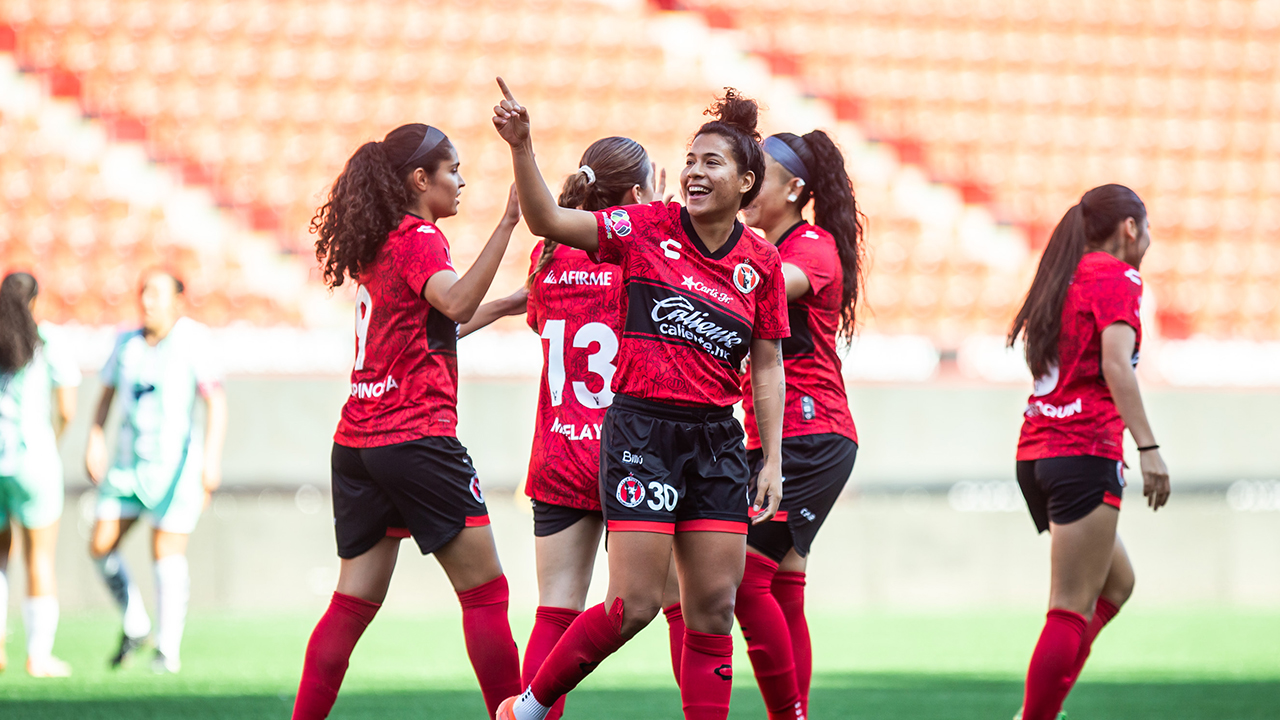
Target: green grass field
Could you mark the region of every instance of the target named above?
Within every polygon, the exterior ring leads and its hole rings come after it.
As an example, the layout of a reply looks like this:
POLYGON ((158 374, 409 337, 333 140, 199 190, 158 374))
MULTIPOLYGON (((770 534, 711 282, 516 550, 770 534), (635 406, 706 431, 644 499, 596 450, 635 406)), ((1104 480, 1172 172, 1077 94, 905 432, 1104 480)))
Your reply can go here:
MULTIPOLYGON (((10 669, 0 677, 0 719, 176 718, 186 720, 221 718, 288 718, 308 634, 316 616, 257 617, 196 614, 188 624, 181 676, 153 676, 146 661, 119 672, 107 671, 104 660, 114 648, 118 625, 109 616, 64 618, 56 651, 76 669, 71 679, 36 681, 25 676, 21 624, 9 637, 10 669)), ((896 614, 818 615, 813 619, 816 667, 810 714, 816 720, 843 718, 945 720, 1009 719, 1020 704, 1021 676, 1043 617, 1024 612, 1011 614, 903 615, 896 614)), ((1066 706, 1072 720, 1155 718, 1218 720, 1280 718, 1280 613, 1208 610, 1174 612, 1125 610, 1100 638, 1089 666, 1066 706)), ((389 615, 376 620, 357 649, 333 718, 380 720, 407 718, 483 718, 484 710, 464 652, 457 617, 410 617, 389 615)), ((680 717, 680 705, 668 664, 662 618, 606 663, 570 696, 566 718, 620 720, 680 717)), ((731 719, 765 718, 744 651, 735 655, 735 693, 731 719)), ((528 622, 515 622, 517 639, 527 635, 528 622)))

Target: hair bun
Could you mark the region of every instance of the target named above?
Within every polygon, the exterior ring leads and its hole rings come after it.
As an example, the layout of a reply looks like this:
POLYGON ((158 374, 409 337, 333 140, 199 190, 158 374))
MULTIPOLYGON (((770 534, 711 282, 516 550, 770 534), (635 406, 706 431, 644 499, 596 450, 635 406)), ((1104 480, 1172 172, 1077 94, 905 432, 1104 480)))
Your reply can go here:
POLYGON ((721 122, 739 129, 751 136, 758 141, 762 139, 757 129, 759 106, 756 101, 743 96, 734 88, 726 87, 724 97, 716 100, 703 114, 717 118, 721 122))

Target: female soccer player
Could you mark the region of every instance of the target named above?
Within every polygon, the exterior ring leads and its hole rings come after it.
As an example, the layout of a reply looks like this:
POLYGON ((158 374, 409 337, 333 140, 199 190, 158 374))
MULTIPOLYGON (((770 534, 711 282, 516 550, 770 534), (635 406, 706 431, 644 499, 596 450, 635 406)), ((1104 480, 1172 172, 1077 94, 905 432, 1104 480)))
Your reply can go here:
MULTIPOLYGON (((852 472, 858 446, 836 347, 837 333, 847 341, 854 333, 862 254, 862 224, 841 151, 823 131, 816 130, 802 137, 786 132, 764 140, 766 168, 762 191, 743 214, 748 225, 762 230, 767 240, 778 247, 785 279, 791 337, 783 342, 787 388, 782 430, 782 471, 786 481, 786 495, 774 520, 750 527, 745 572, 737 596, 735 612, 747 642, 748 654, 771 719, 807 717, 812 661, 808 628, 803 609, 806 561, 812 542, 852 472), (815 223, 807 223, 801 213, 812 199, 815 223)), ((754 468, 763 462, 750 384, 743 384, 748 454, 754 468)))
POLYGON ((680 185, 688 207, 659 203, 586 211, 559 207, 544 182, 533 156, 528 113, 499 79, 505 98, 495 109, 494 126, 511 146, 518 188, 531 232, 618 266, 626 292, 626 316, 611 388, 615 395, 601 431, 600 488, 609 540, 610 579, 606 602, 580 614, 553 649, 524 694, 504 702, 499 719, 542 720, 553 704, 658 614, 674 547, 686 627, 680 681, 685 717, 710 720, 727 717, 731 688, 733 604, 744 563, 749 474, 742 433, 730 407, 740 399, 739 369, 750 351, 764 458, 753 503, 762 523, 774 515, 781 497, 780 432, 784 384, 780 339, 788 335, 782 270, 776 249, 737 221, 736 215, 757 195, 765 167, 756 131, 757 105, 730 92, 710 110, 719 118, 702 126, 691 143, 680 185))
MULTIPOLYGON (((599 485, 600 435, 606 411, 614 397, 611 387, 623 324, 623 280, 616 265, 595 262, 583 251, 548 239, 534 248, 528 284, 527 323, 546 341, 538 411, 526 489, 533 502, 540 606, 524 657, 522 683, 527 686, 564 632, 584 609, 597 549, 604 528, 599 485)), ((579 171, 566 180, 557 205, 595 212, 616 206, 649 203, 661 198, 663 189, 655 186, 655 169, 642 145, 628 138, 612 137, 593 142, 581 158, 579 171)), ((669 625, 676 680, 684 630, 673 566, 662 601, 669 625)), ((559 718, 563 708, 562 696, 547 718, 559 718)))
POLYGON ((413 536, 423 554, 434 554, 460 598, 466 645, 491 718, 501 700, 521 688, 518 654, 507 619, 508 586, 498 558, 478 477, 466 450, 457 440, 457 323, 470 320, 493 279, 520 213, 513 187, 504 215, 471 269, 460 277, 452 265, 448 243, 436 222, 456 214, 463 181, 456 149, 440 129, 413 123, 392 130, 383 141, 365 143, 351 157, 312 222, 317 254, 330 288, 340 286, 348 277, 357 283, 354 366, 349 397, 341 413, 332 453, 332 486, 340 575, 330 606, 311 635, 293 715, 295 719, 325 718, 335 702, 353 648, 386 596, 402 538, 413 536))
POLYGON ((1038 532, 1050 531, 1052 537, 1050 611, 1029 665, 1021 717, 1027 720, 1054 720, 1088 657, 1093 640, 1131 594, 1134 583, 1133 568, 1116 531, 1124 484, 1122 438, 1126 426, 1137 445, 1148 505, 1155 511, 1166 503, 1170 492, 1168 473, 1148 422, 1134 371, 1141 339, 1140 306, 1142 283, 1138 268, 1150 241, 1146 207, 1128 187, 1111 184, 1089 190, 1057 225, 1045 250, 1030 290, 1009 334, 1010 346, 1021 334, 1035 386, 1026 408, 1017 455, 1017 477, 1038 532))
POLYGON ((142 328, 121 333, 101 373, 103 389, 86 447, 86 466, 90 479, 99 487, 96 517, 89 550, 108 588, 123 612, 123 632, 119 649, 110 662, 118 668, 141 646, 152 627, 136 587, 117 549, 120 541, 144 511, 152 517, 157 603, 156 653, 151 668, 158 673, 177 673, 180 668, 180 648, 189 597, 189 570, 186 554, 187 542, 210 495, 220 484, 222 450, 227 420, 225 395, 217 369, 213 366, 207 327, 181 315, 182 281, 167 272, 155 270, 144 273, 140 297, 142 328), (104 428, 112 402, 117 396, 124 406, 114 459, 109 467, 104 428), (205 400, 207 411, 203 440, 193 432, 196 398, 205 400))
POLYGON ((27 642, 27 672, 34 677, 67 677, 71 669, 52 653, 59 616, 55 572, 56 539, 64 500, 62 465, 57 450, 57 440, 73 417, 80 371, 54 327, 36 323, 31 312, 39 289, 35 278, 26 272, 8 273, 0 284, 0 672, 7 666, 4 642, 9 595, 7 568, 12 538, 10 516, 16 517, 22 526, 27 576, 27 596, 22 606, 27 642))

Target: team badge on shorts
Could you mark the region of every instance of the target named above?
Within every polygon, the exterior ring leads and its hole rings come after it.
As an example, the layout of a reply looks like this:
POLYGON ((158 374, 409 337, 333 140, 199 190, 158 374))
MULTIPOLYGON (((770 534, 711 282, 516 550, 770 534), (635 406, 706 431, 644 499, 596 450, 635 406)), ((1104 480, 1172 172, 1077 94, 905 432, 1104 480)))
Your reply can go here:
POLYGON ((632 475, 628 475, 618 486, 616 496, 619 502, 626 507, 633 508, 639 505, 645 499, 645 489, 643 483, 637 479, 632 475))
POLYGON ((618 209, 612 212, 609 216, 609 223, 612 228, 619 236, 624 237, 629 235, 632 231, 632 227, 628 213, 624 210, 618 209))
POLYGON ((480 504, 484 504, 484 498, 482 492, 478 475, 474 475, 470 481, 469 488, 474 499, 480 504))
POLYGON ((750 264, 744 263, 739 263, 735 268, 733 274, 733 281, 738 290, 744 294, 749 294, 758 284, 760 280, 760 275, 750 264))

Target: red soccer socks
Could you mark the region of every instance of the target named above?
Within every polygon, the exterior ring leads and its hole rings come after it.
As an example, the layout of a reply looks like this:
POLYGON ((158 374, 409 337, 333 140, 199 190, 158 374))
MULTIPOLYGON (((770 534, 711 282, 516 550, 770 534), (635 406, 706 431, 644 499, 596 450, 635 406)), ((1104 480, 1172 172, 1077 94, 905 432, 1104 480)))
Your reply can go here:
POLYGON ((771 591, 786 619, 787 627, 790 634, 797 689, 801 700, 803 714, 808 718, 809 704, 809 693, 812 671, 812 653, 810 636, 804 609, 804 601, 806 578, 805 572, 779 571, 774 575, 771 586, 771 591))
POLYGON ((680 681, 681 663, 683 653, 685 626, 682 613, 681 604, 677 602, 662 610, 668 622, 669 642, 673 672, 678 686, 680 681))
MULTIPOLYGON (((522 674, 522 687, 528 687, 544 662, 561 637, 580 613, 571 609, 546 606, 542 606, 537 609, 535 622, 525 651, 522 674)), ((557 720, 562 716, 565 699, 563 696, 555 702, 547 716, 547 720, 557 720)))
POLYGON ((732 658, 733 644, 731 636, 702 633, 686 628, 682 661, 680 686, 685 720, 727 720, 732 689, 732 658))
POLYGON ((758 554, 747 553, 744 575, 736 596, 735 613, 747 644, 748 653, 770 720, 794 720, 805 717, 796 681, 791 637, 785 616, 770 589, 779 564, 758 554))
POLYGON ((490 718, 494 715, 499 704, 505 699, 521 692, 519 655, 508 622, 508 585, 504 574, 479 586, 457 593, 462 609, 462 622, 466 648, 481 688, 490 718))
POLYGON ((575 619, 549 654, 532 680, 530 687, 533 698, 542 705, 549 706, 576 686, 605 658, 620 648, 626 641, 620 634, 623 612, 623 601, 617 597, 607 613, 603 604, 589 608, 575 619))
POLYGON ((307 647, 301 680, 292 716, 293 720, 319 720, 327 717, 335 701, 349 662, 350 655, 363 632, 375 615, 380 605, 351 596, 335 592, 328 609, 315 627, 307 647))
POLYGON ((1085 630, 1073 670, 1069 678, 1069 683, 1072 687, 1077 680, 1090 654, 1092 643, 1103 628, 1119 611, 1119 607, 1105 598, 1099 597, 1096 603, 1093 616, 1085 630))
POLYGON ((1031 659, 1025 686, 1023 720, 1055 720, 1071 687, 1071 680, 1081 648, 1081 642, 1088 623, 1081 614, 1061 609, 1052 609, 1047 613, 1046 622, 1031 659))

